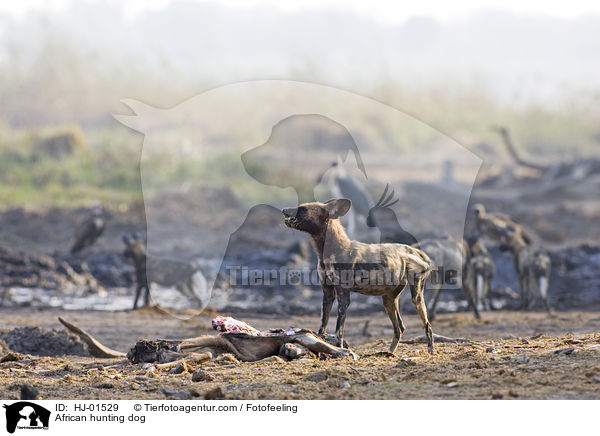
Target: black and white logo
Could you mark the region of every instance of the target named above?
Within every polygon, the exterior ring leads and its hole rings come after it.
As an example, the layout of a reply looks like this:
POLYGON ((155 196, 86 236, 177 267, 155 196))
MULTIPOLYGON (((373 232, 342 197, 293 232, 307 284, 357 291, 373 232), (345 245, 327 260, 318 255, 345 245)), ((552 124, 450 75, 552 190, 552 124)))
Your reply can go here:
POLYGON ((4 405, 6 417, 6 429, 10 434, 14 433, 16 429, 48 429, 51 412, 45 408, 32 402, 21 401, 8 405, 4 405))

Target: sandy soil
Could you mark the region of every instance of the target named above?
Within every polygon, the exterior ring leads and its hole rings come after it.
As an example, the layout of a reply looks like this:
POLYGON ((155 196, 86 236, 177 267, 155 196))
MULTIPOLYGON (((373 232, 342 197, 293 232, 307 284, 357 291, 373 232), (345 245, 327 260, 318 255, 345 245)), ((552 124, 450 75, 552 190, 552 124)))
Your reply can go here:
MULTIPOLYGON (((477 321, 468 313, 439 315, 434 324, 434 333, 452 337, 464 337, 474 341, 466 344, 436 344, 435 354, 429 355, 424 344, 401 344, 395 357, 385 356, 392 335, 391 326, 384 314, 369 317, 349 317, 346 327, 348 342, 359 357, 357 361, 345 358, 321 361, 312 359, 288 362, 266 361, 251 363, 224 361, 202 363, 180 374, 170 374, 166 371, 148 371, 120 359, 105 360, 78 356, 48 357, 31 356, 19 361, 0 363, 0 399, 18 399, 20 385, 28 384, 37 388, 41 399, 131 399, 202 398, 249 399, 600 399, 600 312, 563 312, 551 317, 544 313, 524 312, 492 312, 484 314, 483 320, 477 321), (199 368, 204 369, 205 381, 192 382, 192 372, 199 368), (370 336, 363 335, 363 325, 368 318, 370 336)), ((17 311, 0 311, 4 329, 26 326, 62 329, 56 318, 62 316, 87 330, 106 345, 125 352, 140 338, 181 338, 214 333, 210 327, 210 315, 183 321, 147 310, 108 313, 92 312, 36 311, 26 309, 17 311)), ((319 323, 316 317, 244 319, 259 329, 293 326, 316 329, 319 323)), ((420 336, 422 332, 420 321, 414 316, 405 316, 406 329, 405 338, 420 336)))

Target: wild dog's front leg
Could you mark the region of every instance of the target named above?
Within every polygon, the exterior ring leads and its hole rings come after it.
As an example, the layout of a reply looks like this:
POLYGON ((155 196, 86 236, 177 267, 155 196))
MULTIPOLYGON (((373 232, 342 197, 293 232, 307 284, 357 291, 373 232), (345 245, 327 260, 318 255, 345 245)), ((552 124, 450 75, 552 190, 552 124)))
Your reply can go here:
MULTIPOLYGON (((390 349, 390 353, 394 354, 397 348, 398 342, 401 340, 405 327, 400 316, 398 306, 398 291, 396 291, 390 295, 383 295, 383 301, 384 307, 392 323, 394 331, 394 337, 391 344, 390 349)), ((401 290, 404 288, 400 288, 400 292, 401 290)))
POLYGON ((333 286, 324 284, 322 285, 323 293, 322 311, 321 318, 321 325, 318 332, 318 336, 324 337, 329 319, 330 314, 335 298, 335 290, 333 286))
POLYGON ((344 328, 347 310, 350 303, 350 291, 341 286, 335 286, 335 292, 337 297, 338 309, 338 316, 336 326, 336 336, 339 341, 339 345, 342 349, 344 347, 344 343, 343 339, 344 333, 344 328))

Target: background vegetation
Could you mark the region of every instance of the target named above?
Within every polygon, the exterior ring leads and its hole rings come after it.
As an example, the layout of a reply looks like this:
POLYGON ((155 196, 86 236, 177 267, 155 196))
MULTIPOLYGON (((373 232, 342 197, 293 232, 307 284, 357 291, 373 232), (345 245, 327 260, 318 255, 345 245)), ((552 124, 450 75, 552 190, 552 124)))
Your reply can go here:
MULTIPOLYGON (((591 17, 570 22, 537 17, 519 17, 499 12, 476 15, 463 23, 443 24, 426 17, 416 17, 398 26, 386 26, 331 10, 327 27, 318 12, 287 14, 276 10, 230 11, 214 5, 179 2, 128 20, 117 7, 101 3, 73 6, 58 12, 38 12, 19 18, 0 15, 0 207, 25 206, 76 206, 98 201, 120 204, 140 197, 139 160, 143 136, 119 124, 111 115, 129 111, 118 101, 131 97, 161 107, 169 107, 212 87, 235 81, 271 77, 301 80, 338 86, 375 99, 407 112, 477 152, 500 145, 491 125, 509 126, 518 148, 539 160, 574 159, 597 153, 600 145, 600 86, 589 77, 600 77, 595 53, 598 19, 591 17), (66 133, 73 136, 77 146, 70 155, 55 159, 39 148, 47 139, 66 133), (309 52, 302 34, 309 27, 323 45, 309 52), (293 28, 279 39, 268 33, 289 26, 293 28), (244 41, 248 28, 259 29, 244 41), (368 35, 363 42, 353 38, 355 34, 368 35), (546 50, 556 38, 556 50, 546 50), (348 72, 342 79, 335 72, 348 72), (481 32, 490 23, 489 32, 481 32)), ((182 179, 203 175, 221 185, 230 182, 218 179, 235 163, 236 155, 173 164, 169 159, 158 160, 155 167, 165 178, 182 179)), ((418 151, 431 140, 426 131, 395 131, 403 140, 403 153, 418 151)), ((379 142, 377 124, 365 118, 365 135, 379 142)), ((506 158, 501 150, 494 159, 506 158)))

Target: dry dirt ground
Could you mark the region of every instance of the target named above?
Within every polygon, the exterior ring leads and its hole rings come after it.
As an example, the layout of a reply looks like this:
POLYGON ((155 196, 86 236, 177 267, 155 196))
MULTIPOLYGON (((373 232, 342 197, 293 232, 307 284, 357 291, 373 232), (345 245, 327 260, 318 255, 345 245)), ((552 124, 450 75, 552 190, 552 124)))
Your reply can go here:
MULTIPOLYGON (((289 362, 266 361, 251 363, 231 361, 205 362, 180 374, 170 374, 165 370, 148 371, 120 359, 107 360, 76 356, 48 357, 27 356, 24 360, 0 363, 0 399, 17 399, 22 383, 37 387, 41 399, 170 399, 182 398, 235 399, 600 399, 600 312, 561 312, 552 317, 540 312, 487 312, 479 322, 466 313, 439 315, 434 324, 434 332, 451 337, 466 337, 474 342, 463 344, 437 343, 434 354, 428 354, 424 344, 401 344, 395 357, 385 356, 392 334, 388 319, 383 314, 371 317, 349 317, 346 328, 348 341, 359 357, 356 362, 348 358, 325 360, 307 359, 289 362), (192 370, 204 369, 204 381, 192 381, 192 370), (369 320, 368 335, 363 334, 363 326, 369 320)), ((24 310, 0 312, 4 329, 26 326, 62 329, 56 318, 61 316, 87 330, 106 345, 125 352, 140 338, 180 338, 214 333, 210 327, 211 316, 200 316, 188 321, 183 321, 145 309, 134 312, 83 312, 24 310)), ((316 317, 244 319, 259 329, 293 326, 316 329, 319 323, 316 317)), ((420 336, 423 328, 416 316, 405 316, 405 338, 420 336)))

